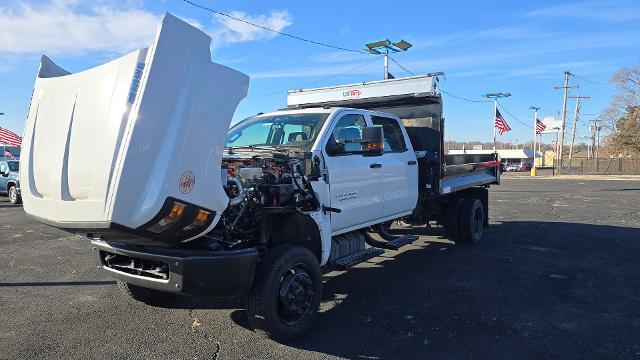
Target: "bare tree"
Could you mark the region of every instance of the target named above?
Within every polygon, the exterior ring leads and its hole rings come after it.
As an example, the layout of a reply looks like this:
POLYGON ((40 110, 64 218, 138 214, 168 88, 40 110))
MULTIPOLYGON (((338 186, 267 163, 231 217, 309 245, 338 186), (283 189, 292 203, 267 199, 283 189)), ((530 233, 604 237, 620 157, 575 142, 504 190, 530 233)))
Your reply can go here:
POLYGON ((616 86, 617 92, 608 108, 602 114, 602 118, 611 124, 612 133, 607 139, 607 144, 610 148, 610 154, 623 154, 628 155, 632 153, 640 154, 640 69, 637 65, 627 68, 623 68, 614 74, 610 82, 616 86))

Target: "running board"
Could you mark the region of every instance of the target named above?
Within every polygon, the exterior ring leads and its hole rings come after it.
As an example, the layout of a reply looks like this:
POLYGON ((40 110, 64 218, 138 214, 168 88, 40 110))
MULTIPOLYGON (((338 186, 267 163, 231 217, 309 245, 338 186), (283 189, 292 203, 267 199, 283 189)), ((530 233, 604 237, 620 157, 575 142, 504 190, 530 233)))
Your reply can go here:
POLYGON ((417 235, 410 234, 394 236, 390 241, 382 241, 374 239, 368 232, 364 232, 364 237, 367 244, 373 247, 382 249, 397 250, 404 246, 412 243, 420 237, 417 235))
POLYGON ((412 243, 418 240, 419 236, 415 235, 407 234, 390 241, 387 243, 385 248, 393 250, 397 250, 404 246, 412 243))
POLYGON ((335 265, 340 268, 345 269, 366 261, 370 259, 380 255, 380 254, 384 253, 384 250, 377 248, 368 248, 366 249, 351 255, 342 258, 335 261, 335 265))

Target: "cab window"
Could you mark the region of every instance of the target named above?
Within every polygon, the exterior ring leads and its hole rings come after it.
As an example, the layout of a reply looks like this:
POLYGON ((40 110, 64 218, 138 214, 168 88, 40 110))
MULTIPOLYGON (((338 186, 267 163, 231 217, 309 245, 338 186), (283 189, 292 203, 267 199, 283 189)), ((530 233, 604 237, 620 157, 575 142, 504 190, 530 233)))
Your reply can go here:
MULTIPOLYGON (((362 130, 366 125, 366 121, 363 115, 359 114, 348 114, 341 117, 334 128, 327 144, 327 153, 331 156, 337 155, 336 151, 334 150, 339 142, 345 140, 356 140, 361 139, 362 130)), ((361 150, 361 145, 358 143, 345 143, 343 153, 349 154, 361 150)))
POLYGON ((377 116, 371 116, 372 122, 374 126, 382 126, 385 140, 384 149, 385 152, 403 152, 407 150, 405 140, 401 128, 399 124, 395 119, 377 116))

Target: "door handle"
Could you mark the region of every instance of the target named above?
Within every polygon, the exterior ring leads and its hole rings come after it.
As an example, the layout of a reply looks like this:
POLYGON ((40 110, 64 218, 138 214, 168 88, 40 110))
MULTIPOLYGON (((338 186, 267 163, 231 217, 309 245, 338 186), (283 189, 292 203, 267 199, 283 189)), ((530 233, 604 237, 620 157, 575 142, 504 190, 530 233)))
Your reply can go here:
POLYGON ((382 164, 378 163, 372 163, 371 165, 370 163, 370 168, 381 168, 382 166, 382 164))
POLYGON ((417 161, 411 160, 410 162, 409 160, 407 164, 410 165, 416 165, 417 163, 417 161))

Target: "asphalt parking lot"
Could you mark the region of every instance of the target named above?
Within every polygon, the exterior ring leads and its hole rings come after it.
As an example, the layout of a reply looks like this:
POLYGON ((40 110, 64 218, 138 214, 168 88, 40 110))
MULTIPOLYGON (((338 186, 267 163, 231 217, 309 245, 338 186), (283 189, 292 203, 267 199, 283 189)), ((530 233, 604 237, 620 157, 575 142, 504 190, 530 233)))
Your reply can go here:
POLYGON ((103 277, 94 267, 86 241, 28 219, 21 208, 9 205, 3 197, 0 202, 0 359, 65 358, 150 358, 185 359, 274 358, 457 359, 640 358, 640 181, 620 181, 536 179, 504 176, 503 184, 491 189, 491 227, 481 245, 454 245, 435 235, 421 236, 420 240, 399 252, 391 251, 349 271, 326 274, 321 312, 309 334, 300 341, 283 345, 259 338, 247 329, 242 299, 221 300, 183 299, 162 307, 147 306, 122 296, 111 279, 103 277))

